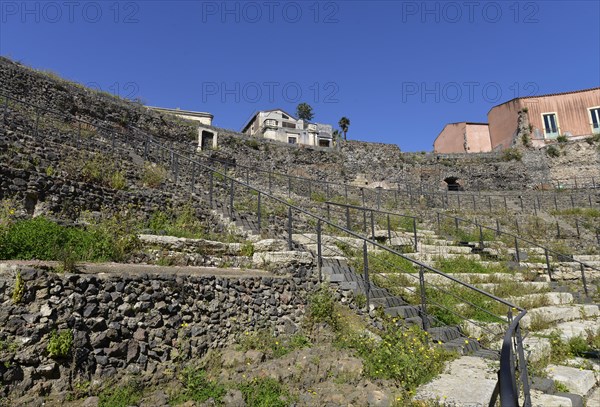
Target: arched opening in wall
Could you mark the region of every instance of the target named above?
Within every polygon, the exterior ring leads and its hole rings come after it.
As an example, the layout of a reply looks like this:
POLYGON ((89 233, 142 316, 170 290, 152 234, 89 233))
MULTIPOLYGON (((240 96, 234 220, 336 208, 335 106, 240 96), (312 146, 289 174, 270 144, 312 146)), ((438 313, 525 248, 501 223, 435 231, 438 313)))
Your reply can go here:
POLYGON ((459 178, 455 177, 448 177, 443 180, 445 181, 447 185, 448 191, 462 191, 463 189, 462 185, 459 182, 459 178))
POLYGON ((214 133, 209 131, 203 130, 201 134, 201 150, 204 151, 209 150, 213 148, 214 138, 215 137, 214 133))

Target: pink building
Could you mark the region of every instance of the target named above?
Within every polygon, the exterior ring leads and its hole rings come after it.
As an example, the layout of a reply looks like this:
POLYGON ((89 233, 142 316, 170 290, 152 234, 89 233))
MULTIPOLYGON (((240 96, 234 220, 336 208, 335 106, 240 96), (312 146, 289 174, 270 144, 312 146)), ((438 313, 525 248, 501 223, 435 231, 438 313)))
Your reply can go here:
POLYGON ((488 118, 492 149, 502 149, 510 147, 517 136, 528 133, 534 144, 538 146, 544 145, 548 142, 556 139, 559 135, 563 135, 571 139, 585 137, 595 134, 600 134, 600 87, 569 92, 527 97, 516 98, 492 108, 488 113, 488 118))
POLYGON ((526 135, 534 146, 538 147, 554 141, 560 134, 568 139, 578 139, 600 133, 600 87, 569 92, 517 98, 493 107, 488 113, 488 124, 463 122, 447 124, 434 142, 434 153, 466 153, 487 152, 504 149, 522 141, 522 137, 526 135))
POLYGON ((433 143, 435 153, 468 153, 487 152, 491 151, 491 142, 488 124, 484 123, 460 122, 447 124, 437 137, 433 143))

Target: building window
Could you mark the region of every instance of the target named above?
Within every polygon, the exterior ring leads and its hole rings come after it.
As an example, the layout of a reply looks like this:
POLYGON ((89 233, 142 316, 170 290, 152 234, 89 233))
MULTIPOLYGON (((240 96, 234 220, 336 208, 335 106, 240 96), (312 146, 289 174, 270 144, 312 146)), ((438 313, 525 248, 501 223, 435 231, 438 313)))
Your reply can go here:
POLYGON ((287 122, 282 122, 282 127, 287 128, 296 128, 296 124, 295 123, 287 122))
POLYGON ((594 107, 589 109, 589 111, 591 119, 591 124, 592 134, 600 134, 600 107, 594 107))
POLYGON ((288 143, 291 144, 297 144, 297 138, 295 137, 288 137, 288 143))
POLYGON ((266 120, 265 121, 265 125, 271 127, 277 127, 277 121, 273 119, 268 119, 266 120))
POLYGON ((326 139, 319 139, 318 143, 319 147, 325 147, 329 148, 330 146, 330 140, 326 139))
POLYGON ((558 137, 559 133, 559 128, 558 121, 556 113, 546 113, 542 114, 544 130, 544 134, 546 138, 554 138, 558 137))
POLYGON ((288 118, 289 120, 289 116, 285 115, 287 114, 282 114, 282 118, 287 120, 288 118))

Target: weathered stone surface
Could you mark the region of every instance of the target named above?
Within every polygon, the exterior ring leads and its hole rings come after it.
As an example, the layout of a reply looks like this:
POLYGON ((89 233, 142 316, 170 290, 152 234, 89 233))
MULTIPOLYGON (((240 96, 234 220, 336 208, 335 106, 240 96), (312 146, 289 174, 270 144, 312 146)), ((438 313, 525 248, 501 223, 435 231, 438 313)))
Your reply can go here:
POLYGON ((307 265, 312 264, 314 260, 312 255, 308 252, 288 251, 279 251, 281 252, 276 252, 254 253, 252 261, 256 266, 273 265, 285 265, 294 264, 307 265))
MULTIPOLYGON (((202 274, 143 274, 124 274, 113 270, 110 274, 86 275, 64 275, 37 270, 29 275, 28 285, 52 287, 52 298, 31 297, 31 303, 12 304, 12 289, 5 283, 14 281, 16 269, 1 267, 0 280, 4 288, 0 289, 0 303, 11 304, 10 308, 2 308, 6 313, 6 322, 2 327, 3 340, 18 343, 18 350, 1 361, 0 374, 9 391, 26 391, 42 381, 54 392, 64 391, 65 382, 80 377, 106 379, 127 373, 140 374, 161 374, 160 365, 179 358, 199 357, 210 348, 221 347, 230 342, 239 330, 258 330, 267 328, 285 333, 298 325, 303 314, 311 276, 301 267, 287 269, 292 273, 309 277, 277 277, 263 273, 229 272, 225 275, 210 274, 205 269, 202 274), (53 330, 61 331, 70 330, 73 334, 72 348, 69 357, 75 362, 65 367, 48 357, 46 350, 48 333, 53 330), (30 313, 34 309, 40 309, 40 314, 30 313), (39 319, 34 315, 47 315, 39 319), (146 308, 139 304, 150 304, 146 308)), ((240 352, 233 351, 223 357, 225 367, 264 360, 264 354, 258 351, 240 352)))
POLYGON ((477 357, 464 356, 449 363, 445 372, 441 375, 429 383, 419 388, 415 398, 422 400, 439 399, 444 403, 460 405, 488 405, 497 381, 497 368, 489 367, 489 362, 477 357), (456 389, 462 389, 458 393, 456 389), (465 383, 470 383, 466 387, 465 383))
POLYGON ((546 370, 548 377, 563 384, 568 388, 570 392, 582 396, 586 396, 591 389, 596 385, 596 379, 593 371, 558 365, 549 365, 546 370))

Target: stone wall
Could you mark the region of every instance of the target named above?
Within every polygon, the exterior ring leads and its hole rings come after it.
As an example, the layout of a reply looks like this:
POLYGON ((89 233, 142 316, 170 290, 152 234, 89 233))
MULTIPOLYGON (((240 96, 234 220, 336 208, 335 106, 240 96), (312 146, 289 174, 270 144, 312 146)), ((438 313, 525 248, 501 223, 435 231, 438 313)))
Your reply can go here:
MULTIPOLYGON (((466 190, 508 190, 533 189, 559 178, 600 176, 600 157, 595 145, 588 149, 585 141, 569 143, 559 148, 565 153, 560 160, 546 154, 547 148, 525 148, 521 145, 522 160, 507 161, 501 154, 469 154, 449 155, 402 153, 397 145, 354 141, 342 142, 338 147, 330 151, 288 145, 243 135, 235 131, 213 127, 219 134, 219 143, 217 151, 202 152, 201 155, 224 160, 240 165, 320 180, 349 183, 361 177, 372 183, 384 181, 389 185, 422 185, 429 189, 445 189, 444 178, 457 177, 466 190)), ((111 126, 122 131, 134 133, 134 128, 138 128, 188 154, 194 154, 197 146, 197 132, 194 124, 167 115, 149 111, 139 104, 128 102, 28 68, 0 57, 0 84, 11 94, 23 100, 89 120, 97 124, 111 126)))
POLYGON ((167 366, 171 368, 192 357, 201 357, 207 349, 220 347, 232 342, 236 335, 247 330, 266 328, 289 332, 295 330, 304 313, 307 293, 316 286, 309 269, 296 267, 294 276, 254 276, 224 277, 211 275, 137 274, 119 273, 115 275, 62 275, 38 269, 23 268, 18 271, 24 282, 24 292, 20 302, 14 304, 13 297, 17 268, 4 266, 0 268, 0 336, 0 377, 3 385, 0 396, 38 395, 65 391, 78 381, 108 378, 127 373, 137 373, 149 378, 167 366), (50 358, 47 347, 54 330, 73 332, 73 341, 67 356, 63 358, 50 358))

